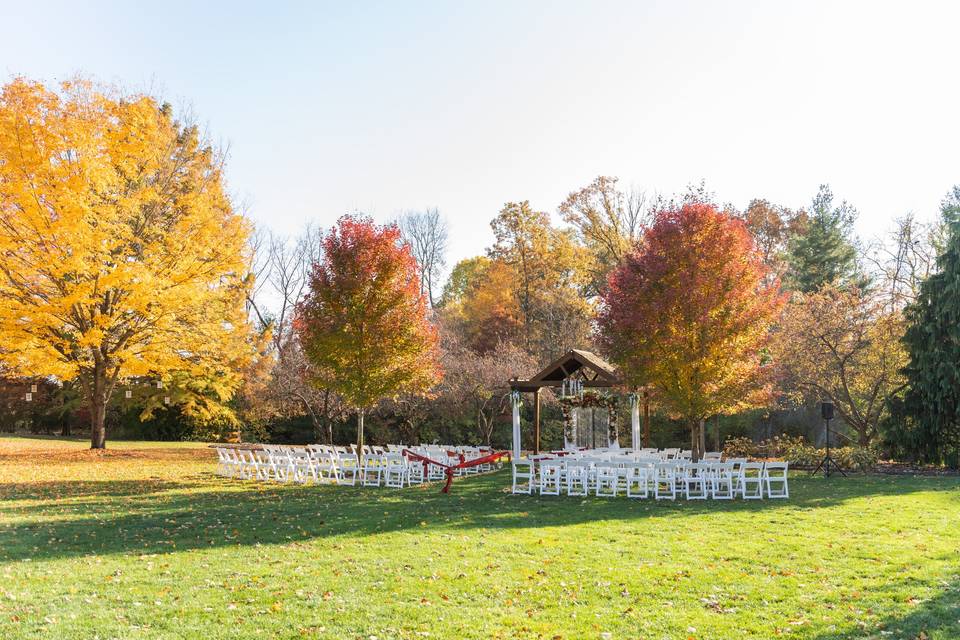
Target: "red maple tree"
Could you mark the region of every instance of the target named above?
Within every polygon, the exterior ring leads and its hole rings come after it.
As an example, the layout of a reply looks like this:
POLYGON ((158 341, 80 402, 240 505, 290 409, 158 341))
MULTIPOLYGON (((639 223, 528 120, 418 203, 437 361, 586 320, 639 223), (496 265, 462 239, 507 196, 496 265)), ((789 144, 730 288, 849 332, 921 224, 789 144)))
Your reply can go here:
POLYGON ((708 204, 691 203, 657 212, 654 222, 632 253, 612 272, 602 298, 598 320, 600 342, 612 360, 620 366, 625 380, 636 387, 651 385, 666 408, 690 426, 693 455, 698 459, 703 449, 702 421, 712 415, 732 412, 764 403, 772 391, 763 358, 770 327, 776 320, 784 303, 777 280, 771 280, 750 234, 742 222, 708 204))
POLYGON ((307 295, 297 310, 295 326, 304 351, 315 368, 315 383, 337 392, 358 410, 358 445, 363 446, 363 413, 382 399, 405 393, 425 393, 441 379, 437 330, 430 321, 428 300, 421 292, 417 265, 408 245, 403 244, 397 225, 376 226, 370 218, 346 215, 321 239, 322 256, 312 267, 307 295))

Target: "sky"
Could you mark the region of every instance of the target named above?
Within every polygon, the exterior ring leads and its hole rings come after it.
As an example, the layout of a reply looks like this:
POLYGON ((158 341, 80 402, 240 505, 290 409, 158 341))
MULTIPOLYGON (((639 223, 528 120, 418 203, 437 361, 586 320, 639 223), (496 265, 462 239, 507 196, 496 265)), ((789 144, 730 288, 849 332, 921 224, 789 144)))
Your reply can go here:
POLYGON ((896 217, 911 212, 931 220, 945 191, 960 180, 960 48, 956 44, 959 2, 617 2, 613 1, 261 2, 0 2, 0 80, 20 75, 51 83, 79 74, 136 91, 149 91, 191 112, 229 152, 227 171, 230 190, 257 224, 281 234, 295 234, 309 222, 329 227, 344 212, 363 211, 384 222, 407 210, 438 206, 450 225, 450 262, 482 252, 493 241, 489 223, 505 202, 527 200, 537 209, 553 212, 568 194, 600 175, 617 176, 623 185, 669 196, 703 180, 719 201, 742 208, 755 197, 793 208, 806 206, 822 182, 860 209, 857 230, 867 241, 882 234, 896 217))

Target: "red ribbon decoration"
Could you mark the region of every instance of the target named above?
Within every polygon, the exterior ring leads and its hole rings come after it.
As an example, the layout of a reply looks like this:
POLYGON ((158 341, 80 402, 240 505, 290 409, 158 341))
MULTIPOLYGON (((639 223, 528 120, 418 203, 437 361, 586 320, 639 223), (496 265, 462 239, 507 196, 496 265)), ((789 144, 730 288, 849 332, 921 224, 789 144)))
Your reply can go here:
POLYGON ((401 454, 412 460, 418 460, 422 462, 424 467, 424 476, 426 479, 428 463, 445 468, 446 482, 442 489, 442 493, 448 493, 452 484, 455 471, 459 469, 482 465, 496 461, 505 456, 511 455, 508 451, 495 452, 485 456, 466 461, 463 453, 459 454, 460 463, 453 465, 445 464, 413 452, 405 448, 401 454))

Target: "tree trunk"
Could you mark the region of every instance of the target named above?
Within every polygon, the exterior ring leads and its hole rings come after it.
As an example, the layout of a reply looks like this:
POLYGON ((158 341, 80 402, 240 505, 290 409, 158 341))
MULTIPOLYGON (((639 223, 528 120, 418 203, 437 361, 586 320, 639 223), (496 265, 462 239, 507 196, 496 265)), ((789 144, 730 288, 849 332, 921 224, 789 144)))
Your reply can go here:
POLYGON ((364 440, 364 408, 358 408, 357 419, 357 443, 358 453, 362 455, 364 440))
POLYGON ((701 418, 699 425, 699 446, 698 451, 699 455, 697 459, 698 460, 702 459, 705 453, 706 449, 706 419, 701 418))
POLYGON ((691 458, 694 462, 699 461, 702 457, 702 446, 703 424, 703 420, 696 420, 690 422, 691 446, 691 458))
POLYGON ((697 432, 698 428, 698 423, 692 420, 689 426, 691 439, 691 455, 695 458, 697 446, 699 441, 697 432))
POLYGON ((101 364, 95 364, 93 371, 93 378, 90 385, 91 395, 90 401, 91 411, 91 449, 105 449, 105 425, 107 398, 107 391, 106 368, 101 364))

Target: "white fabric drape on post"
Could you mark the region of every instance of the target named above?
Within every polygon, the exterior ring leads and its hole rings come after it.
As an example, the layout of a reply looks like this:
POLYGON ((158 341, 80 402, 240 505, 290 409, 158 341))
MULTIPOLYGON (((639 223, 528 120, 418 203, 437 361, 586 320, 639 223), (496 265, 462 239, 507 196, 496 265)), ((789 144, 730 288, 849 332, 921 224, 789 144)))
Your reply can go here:
POLYGON ((520 393, 515 391, 511 394, 512 404, 512 417, 513 421, 512 442, 512 453, 513 461, 517 461, 520 459, 521 443, 520 420, 520 393))
POLYGON ((640 430, 640 414, 639 399, 637 394, 630 394, 631 410, 631 430, 632 435, 631 444, 634 450, 640 449, 643 446, 641 441, 640 430))
POLYGON ((578 420, 580 411, 580 407, 571 407, 570 412, 570 430, 571 436, 569 440, 566 437, 566 432, 564 439, 564 450, 576 450, 578 447, 578 420))

